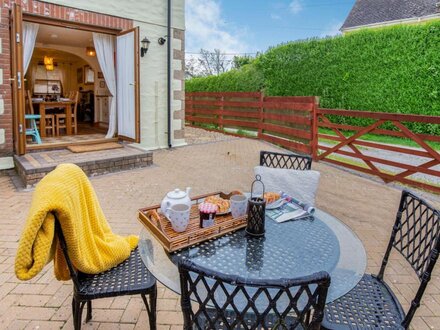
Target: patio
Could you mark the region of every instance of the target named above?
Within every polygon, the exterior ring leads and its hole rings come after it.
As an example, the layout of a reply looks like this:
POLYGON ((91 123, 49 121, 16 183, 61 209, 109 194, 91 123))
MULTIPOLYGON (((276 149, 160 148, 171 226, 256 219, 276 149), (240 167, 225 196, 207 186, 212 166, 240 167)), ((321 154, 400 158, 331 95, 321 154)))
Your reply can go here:
MULTIPOLYGON (((187 132, 191 137, 191 145, 171 150, 154 151, 154 166, 90 178, 113 231, 119 234, 139 233, 142 227, 136 218, 138 208, 159 203, 165 193, 174 188, 192 187, 191 195, 197 195, 213 191, 249 190, 254 166, 258 164, 260 150, 279 150, 279 148, 262 141, 234 137, 188 128, 187 132)), ((16 191, 9 176, 0 176, 0 208, 2 216, 0 220, 0 328, 17 329, 27 328, 32 329, 73 329, 71 306, 72 286, 70 282, 63 283, 54 280, 52 264, 47 265, 44 271, 30 282, 20 282, 14 275, 14 261, 17 244, 32 196, 32 191, 16 191)), ((400 197, 400 190, 322 163, 314 163, 313 168, 321 172, 321 179, 317 197, 317 206, 341 220, 357 233, 362 241, 368 254, 367 272, 377 273, 388 241, 400 197)), ((147 314, 140 296, 94 301, 93 320, 89 324, 83 325, 83 329, 141 329, 147 326, 147 314)), ((386 278, 404 308, 408 308, 409 300, 414 296, 418 282, 411 268, 397 253, 393 251, 386 278)), ((440 269, 438 265, 412 324, 413 329, 440 329, 440 269)), ((181 329, 183 324, 178 296, 159 284, 157 321, 159 329, 181 329)), ((438 207, 440 199, 431 195, 424 195, 438 207)))

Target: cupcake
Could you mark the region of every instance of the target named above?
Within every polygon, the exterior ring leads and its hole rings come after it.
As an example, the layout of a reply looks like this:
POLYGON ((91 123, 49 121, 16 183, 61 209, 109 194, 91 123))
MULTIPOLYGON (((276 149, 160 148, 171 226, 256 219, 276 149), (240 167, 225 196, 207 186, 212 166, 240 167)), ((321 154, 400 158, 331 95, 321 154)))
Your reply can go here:
POLYGON ((200 223, 200 227, 202 228, 206 228, 214 225, 214 220, 218 209, 217 205, 210 203, 205 202, 200 204, 199 203, 200 223))

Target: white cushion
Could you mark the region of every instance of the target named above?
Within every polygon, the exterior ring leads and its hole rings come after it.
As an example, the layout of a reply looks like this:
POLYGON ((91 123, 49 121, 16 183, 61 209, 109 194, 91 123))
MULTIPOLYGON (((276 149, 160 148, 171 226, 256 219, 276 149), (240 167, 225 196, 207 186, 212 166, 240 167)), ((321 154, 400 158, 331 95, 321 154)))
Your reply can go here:
POLYGON ((282 191, 291 196, 303 202, 314 205, 316 192, 319 184, 320 173, 318 171, 308 170, 300 170, 284 169, 272 168, 261 166, 255 166, 254 171, 255 175, 260 175, 261 179, 265 186, 265 192, 277 192, 282 191))

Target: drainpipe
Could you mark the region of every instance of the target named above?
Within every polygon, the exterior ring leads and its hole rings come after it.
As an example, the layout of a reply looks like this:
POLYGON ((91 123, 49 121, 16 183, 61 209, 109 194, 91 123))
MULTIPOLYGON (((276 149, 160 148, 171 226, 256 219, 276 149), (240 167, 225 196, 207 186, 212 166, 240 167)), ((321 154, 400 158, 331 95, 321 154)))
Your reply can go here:
POLYGON ((171 109, 172 85, 171 66, 172 62, 171 45, 172 41, 171 30, 171 0, 168 0, 167 26, 167 33, 168 37, 167 50, 168 59, 167 68, 167 85, 168 83, 167 92, 167 99, 168 119, 167 126, 168 144, 168 148, 172 147, 171 131, 172 115, 171 109))

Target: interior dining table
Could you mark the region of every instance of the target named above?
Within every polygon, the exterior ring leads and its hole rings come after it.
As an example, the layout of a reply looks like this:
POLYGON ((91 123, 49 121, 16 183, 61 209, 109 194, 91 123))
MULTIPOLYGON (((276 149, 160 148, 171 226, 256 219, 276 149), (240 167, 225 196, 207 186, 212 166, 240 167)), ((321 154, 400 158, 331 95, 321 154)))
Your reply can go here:
POLYGON ((71 136, 72 132, 72 106, 75 102, 70 100, 68 101, 32 101, 33 105, 38 106, 39 110, 40 117, 40 134, 41 138, 46 137, 46 110, 48 109, 55 108, 64 109, 64 113, 66 116, 66 134, 71 136))

